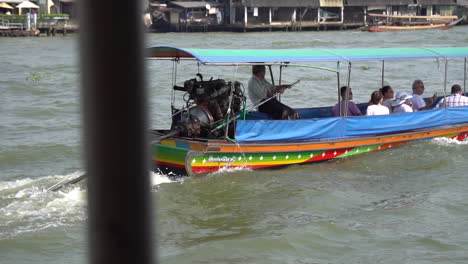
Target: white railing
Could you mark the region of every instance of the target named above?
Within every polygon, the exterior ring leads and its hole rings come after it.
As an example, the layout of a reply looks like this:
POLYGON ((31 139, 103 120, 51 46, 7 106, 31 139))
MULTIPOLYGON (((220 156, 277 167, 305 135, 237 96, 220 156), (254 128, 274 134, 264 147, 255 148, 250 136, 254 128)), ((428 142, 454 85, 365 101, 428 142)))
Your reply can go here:
POLYGON ((0 29, 4 29, 23 30, 25 29, 25 27, 23 23, 10 23, 9 20, 0 19, 0 29))

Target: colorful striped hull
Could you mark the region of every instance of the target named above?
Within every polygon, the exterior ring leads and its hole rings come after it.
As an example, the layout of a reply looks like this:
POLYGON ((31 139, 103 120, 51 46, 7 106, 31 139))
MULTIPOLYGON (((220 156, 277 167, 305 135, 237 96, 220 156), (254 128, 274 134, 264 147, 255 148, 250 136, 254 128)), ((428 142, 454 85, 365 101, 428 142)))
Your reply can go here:
POLYGON ((296 164, 304 164, 346 157, 354 155, 392 148, 404 143, 419 140, 425 140, 437 137, 453 138, 461 141, 468 137, 468 125, 454 128, 443 129, 432 131, 424 131, 377 137, 361 138, 344 141, 298 143, 287 142, 266 144, 237 144, 222 140, 211 140, 203 141, 180 139, 163 140, 160 144, 153 144, 153 161, 156 167, 166 173, 184 174, 189 176, 205 174, 227 168, 256 169, 265 168, 271 168, 296 164))

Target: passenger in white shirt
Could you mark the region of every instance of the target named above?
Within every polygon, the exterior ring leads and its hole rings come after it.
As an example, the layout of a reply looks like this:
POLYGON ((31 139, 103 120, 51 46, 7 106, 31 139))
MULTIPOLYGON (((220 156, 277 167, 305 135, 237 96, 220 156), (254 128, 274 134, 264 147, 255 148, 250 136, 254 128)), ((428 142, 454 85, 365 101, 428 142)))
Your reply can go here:
POLYGON ((424 92, 425 86, 424 88, 424 83, 420 80, 415 80, 412 85, 413 94, 411 100, 410 98, 410 102, 413 104, 413 108, 414 112, 429 109, 432 104, 436 98, 435 94, 433 98, 429 99, 427 103, 425 101, 422 96, 424 92))
POLYGON ((387 107, 389 110, 391 114, 393 110, 393 107, 390 105, 393 103, 394 99, 394 91, 391 86, 383 86, 380 90, 383 96, 383 100, 382 105, 387 107))
POLYGON ((374 91, 371 96, 371 100, 370 101, 372 104, 367 107, 367 114, 368 116, 377 115, 387 115, 390 113, 389 109, 385 106, 382 105, 383 100, 383 96, 381 92, 379 91, 374 91))
POLYGON ((456 84, 452 86, 451 91, 451 95, 444 98, 438 103, 436 107, 446 107, 444 106, 451 107, 468 106, 468 97, 464 96, 463 95, 462 88, 457 84, 456 84))
POLYGON ((398 92, 394 101, 392 104, 393 108, 394 106, 393 113, 398 113, 413 112, 412 103, 407 99, 410 99, 414 96, 409 95, 405 92, 398 92))

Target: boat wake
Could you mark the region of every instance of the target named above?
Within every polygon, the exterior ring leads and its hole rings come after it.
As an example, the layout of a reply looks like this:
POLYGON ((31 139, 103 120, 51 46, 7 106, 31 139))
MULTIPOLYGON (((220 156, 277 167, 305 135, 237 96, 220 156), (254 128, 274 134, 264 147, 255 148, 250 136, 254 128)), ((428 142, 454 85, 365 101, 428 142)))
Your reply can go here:
POLYGON ((250 171, 252 170, 244 166, 240 166, 242 167, 223 167, 221 168, 217 171, 211 173, 208 175, 217 175, 229 173, 243 171, 250 171))
POLYGON ((188 177, 181 177, 183 176, 177 177, 176 176, 170 174, 166 175, 162 173, 156 173, 151 171, 150 174, 150 183, 153 190, 157 190, 160 185, 166 183, 181 183, 188 177))
MULTIPOLYGON (((58 182, 77 177, 83 173, 81 170, 73 173, 65 175, 56 175, 43 177, 35 179, 27 178, 18 180, 6 181, 0 181, 0 239, 7 239, 24 233, 33 232, 37 232, 46 229, 83 224, 87 217, 86 209, 87 207, 87 196, 86 185, 84 181, 76 184, 71 184, 66 186, 55 192, 47 189, 58 182)), ((157 192, 160 185, 170 183, 181 183, 186 178, 172 178, 169 176, 157 173, 151 172, 150 177, 150 181, 153 192, 157 192)))
POLYGON ((436 138, 432 139, 432 143, 433 142, 438 145, 445 146, 465 145, 468 145, 468 139, 461 141, 454 139, 448 138, 444 138, 440 137, 442 138, 436 138))
MULTIPOLYGON (((86 196, 82 184, 73 185, 56 192, 47 191, 47 188, 54 183, 73 175, 55 175, 33 179, 28 178, 14 181, 0 181, 0 239, 15 236, 27 232, 36 232, 45 229, 63 226, 68 226, 74 223, 83 221, 85 218, 86 196)), ((78 174, 78 171, 73 174, 78 174)))

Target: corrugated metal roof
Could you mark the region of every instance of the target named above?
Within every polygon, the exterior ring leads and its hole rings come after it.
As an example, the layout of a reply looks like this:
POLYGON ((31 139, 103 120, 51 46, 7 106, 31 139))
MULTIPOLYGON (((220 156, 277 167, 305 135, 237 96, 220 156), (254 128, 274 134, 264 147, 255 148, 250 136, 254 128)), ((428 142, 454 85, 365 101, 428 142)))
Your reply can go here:
POLYGON ((18 4, 23 2, 27 0, 1 0, 0 2, 12 4, 18 4))
POLYGON ((417 0, 417 4, 426 5, 443 5, 447 6, 452 5, 457 5, 456 0, 417 0))
POLYGON ((381 6, 394 5, 392 6, 399 5, 405 5, 414 4, 414 0, 374 0, 372 1, 368 0, 345 0, 344 3, 345 6, 381 6))
POLYGON ((457 3, 458 5, 468 7, 468 0, 457 0, 457 3))
MULTIPOLYGON (((368 0, 344 0, 344 5, 347 6, 394 6, 400 5, 402 6, 413 5, 416 3, 412 0, 376 0, 372 1, 368 0)), ((417 0, 417 4, 426 5, 457 5, 457 0, 417 0)))
POLYGON ((173 2, 168 2, 168 5, 174 5, 180 7, 189 9, 190 8, 204 8, 208 3, 211 7, 215 7, 222 6, 222 4, 214 2, 206 1, 171 1, 173 2))
POLYGON ((272 1, 266 0, 242 0, 242 4, 247 7, 320 7, 320 0, 291 0, 287 1, 281 0, 270 0, 272 1))
POLYGON ((320 6, 323 7, 342 7, 343 5, 343 0, 320 0, 320 6))

